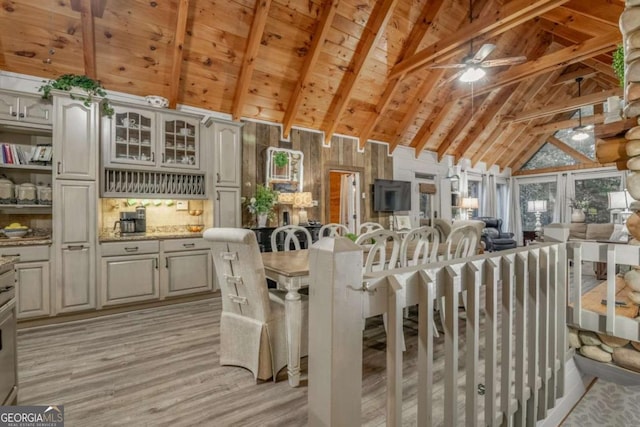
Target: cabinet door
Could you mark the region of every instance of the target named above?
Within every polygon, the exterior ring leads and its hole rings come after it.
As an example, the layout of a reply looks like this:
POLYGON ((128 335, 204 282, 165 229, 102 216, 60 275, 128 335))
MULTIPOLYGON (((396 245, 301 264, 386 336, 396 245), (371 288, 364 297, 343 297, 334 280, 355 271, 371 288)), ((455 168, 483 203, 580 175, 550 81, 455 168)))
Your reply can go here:
POLYGON ((95 308, 95 248, 84 245, 70 245, 62 249, 56 254, 57 302, 57 308, 60 313, 91 309, 95 308))
POLYGON ((216 189, 215 212, 214 225, 217 227, 240 227, 241 221, 241 213, 240 188, 227 188, 221 187, 216 189))
POLYGON ((160 116, 160 166, 175 168, 194 169, 200 169, 200 123, 198 119, 174 115, 164 114, 160 116))
POLYGON ((68 245, 87 244, 91 245, 95 243, 96 225, 96 204, 95 183, 91 182, 57 181, 54 187, 54 209, 55 233, 54 237, 57 245, 64 246, 68 245))
POLYGON ((16 120, 18 113, 18 98, 15 94, 9 93, 0 92, 0 119, 11 120, 16 120))
POLYGON ((104 306, 150 300, 159 298, 159 291, 158 254, 145 254, 143 255, 136 255, 109 257, 102 257, 101 264, 101 301, 104 306))
POLYGON ((215 123, 215 137, 214 142, 215 152, 214 154, 215 176, 216 185, 220 186, 235 187, 240 187, 241 181, 241 129, 233 125, 219 123, 215 123))
POLYGON ((82 101, 56 95, 54 99, 55 124, 53 138, 53 159, 56 170, 56 178, 61 179, 86 180, 95 180, 97 168, 98 126, 98 116, 99 104, 95 102, 91 103, 89 107, 85 106, 82 101))
POLYGON ((110 145, 108 164, 125 164, 149 166, 157 165, 156 152, 156 127, 155 123, 156 117, 155 113, 141 109, 134 109, 127 107, 114 106, 114 114, 112 118, 105 118, 111 131, 104 136, 110 140, 104 142, 110 145))
POLYGON ((48 262, 42 262, 20 263, 16 265, 16 286, 17 308, 17 315, 18 319, 45 316, 50 315, 50 263, 48 262))
POLYGON ((165 254, 165 265, 164 277, 163 296, 168 296, 181 295, 190 293, 207 291, 212 289, 213 270, 211 255, 209 250, 203 250, 199 251, 190 251, 165 254))
POLYGON ((48 124, 52 124, 52 111, 53 107, 51 103, 40 96, 21 96, 19 99, 19 110, 18 117, 20 121, 33 123, 48 124))

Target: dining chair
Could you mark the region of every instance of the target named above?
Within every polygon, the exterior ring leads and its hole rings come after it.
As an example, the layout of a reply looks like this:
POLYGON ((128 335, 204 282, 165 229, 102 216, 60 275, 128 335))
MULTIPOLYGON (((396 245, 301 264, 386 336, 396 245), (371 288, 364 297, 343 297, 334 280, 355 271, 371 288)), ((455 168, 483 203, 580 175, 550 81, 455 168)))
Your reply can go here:
POLYGON ((439 233, 434 228, 427 226, 423 226, 409 231, 404 237, 401 244, 400 253, 400 266, 403 267, 428 263, 437 261, 439 241, 439 233))
POLYGON ((359 229, 359 235, 365 234, 375 230, 383 230, 384 228, 381 224, 374 222, 365 222, 360 224, 359 229))
POLYGON ((349 229, 345 225, 337 223, 330 223, 322 226, 320 229, 318 234, 319 238, 326 237, 331 237, 346 236, 347 233, 349 233, 349 229))
POLYGON ((310 233, 306 228, 295 225, 287 225, 275 228, 271 235, 271 247, 273 252, 294 250, 307 249, 312 245, 312 238, 310 233), (278 236, 284 233, 282 249, 279 249, 278 244, 278 236), (306 247, 304 247, 300 238, 301 233, 306 239, 306 247))
MULTIPOLYGON (((278 372, 287 365, 287 346, 284 301, 286 292, 267 289, 264 268, 255 233, 250 230, 235 228, 210 228, 204 232, 203 238, 211 243, 211 250, 218 281, 221 289, 222 309, 220 324, 220 364, 244 367, 252 372, 255 380, 276 379, 278 372)), ((308 354, 307 348, 308 300, 303 295, 302 312, 302 323, 301 356, 308 354)))
MULTIPOLYGON (((362 246, 366 254, 363 270, 364 274, 373 272, 396 268, 399 258, 401 240, 397 233, 389 230, 379 229, 361 235, 356 239, 355 243, 362 246)), ((374 298, 381 299, 386 298, 386 295, 380 294, 367 299, 365 297, 365 304, 371 304, 374 298)), ((383 319, 385 330, 387 330, 387 314, 383 312, 383 319)), ((403 351, 406 349, 404 335, 400 338, 403 351)), ((380 300, 372 303, 376 305, 382 304, 380 300)))

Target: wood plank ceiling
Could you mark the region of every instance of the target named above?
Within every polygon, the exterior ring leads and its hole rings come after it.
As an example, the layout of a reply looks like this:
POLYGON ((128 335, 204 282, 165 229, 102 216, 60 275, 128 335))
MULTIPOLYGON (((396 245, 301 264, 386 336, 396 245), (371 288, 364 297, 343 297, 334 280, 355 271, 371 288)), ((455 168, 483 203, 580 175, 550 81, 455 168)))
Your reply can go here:
POLYGON ((151 94, 168 97, 173 107, 178 103, 231 114, 234 119, 247 118, 282 123, 285 137, 294 126, 325 131, 327 143, 334 133, 357 137, 362 147, 370 140, 389 142, 391 152, 400 145, 444 155, 500 166, 518 168, 561 126, 574 125, 567 117, 581 105, 603 101, 607 96, 622 94, 611 67, 612 52, 621 39, 617 21, 624 7, 624 0, 473 0, 474 17, 469 21, 469 0, 4 0, 0 12, 0 70, 53 78, 65 73, 86 74, 101 80, 105 88, 143 96, 151 94), (471 86, 456 80, 442 84, 456 69, 432 69, 430 65, 461 61, 469 53, 471 40, 475 49, 487 42, 497 46, 488 59, 526 55, 526 64, 490 68, 482 81, 471 86), (578 100, 575 77, 583 76, 582 97, 578 100))

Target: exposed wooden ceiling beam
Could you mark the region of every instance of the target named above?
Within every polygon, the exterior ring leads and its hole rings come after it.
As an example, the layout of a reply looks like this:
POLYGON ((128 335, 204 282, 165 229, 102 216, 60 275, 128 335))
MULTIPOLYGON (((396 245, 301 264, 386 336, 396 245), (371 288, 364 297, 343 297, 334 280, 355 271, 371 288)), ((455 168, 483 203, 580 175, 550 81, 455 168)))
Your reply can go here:
POLYGON ((96 58, 95 40, 94 19, 94 8, 98 13, 101 7, 104 12, 104 2, 100 2, 95 0, 75 0, 71 2, 72 10, 79 12, 81 19, 81 26, 83 45, 83 52, 84 74, 93 79, 97 79, 96 58))
POLYGON ((288 138, 301 102, 302 102, 302 95, 311 80, 312 72, 316 64, 322 50, 323 45, 329 31, 340 2, 339 0, 326 0, 324 4, 321 16, 316 28, 309 51, 306 57, 296 84, 286 110, 283 121, 283 137, 288 138))
MULTIPOLYGON (((579 119, 567 119, 569 120, 554 121, 532 127, 527 131, 532 135, 541 134, 551 132, 555 132, 559 130, 572 128, 579 125, 579 119)), ((598 124, 603 123, 606 116, 605 114, 596 114, 591 116, 583 116, 582 120, 582 124, 585 125, 598 124)))
POLYGON ((575 84, 577 78, 581 77, 587 79, 595 76, 599 72, 589 67, 582 67, 576 70, 562 74, 551 84, 554 86, 568 84, 575 84))
POLYGON ((610 23, 603 24, 603 23, 588 16, 579 14, 572 10, 564 7, 559 7, 545 13, 541 18, 546 19, 554 23, 579 32, 592 36, 597 36, 602 35, 610 31, 614 28, 617 29, 619 25, 610 23))
MULTIPOLYGON (((554 52, 532 61, 520 65, 516 65, 505 71, 490 78, 491 83, 475 88, 473 96, 477 96, 496 89, 500 87, 558 69, 563 68, 570 64, 576 63, 595 55, 613 49, 621 40, 621 34, 618 32, 613 32, 603 36, 593 38, 586 41, 554 52)), ((468 91, 459 89, 451 93, 452 99, 471 96, 468 91)))
MULTIPOLYGON (((404 53, 401 55, 400 60, 407 56, 414 55, 436 16, 439 12, 444 0, 436 0, 431 2, 425 3, 421 14, 413 28, 411 33, 408 38, 404 48, 404 53)), ((373 119, 368 121, 362 131, 359 138, 360 149, 364 148, 364 146, 389 105, 399 85, 400 79, 395 77, 389 81, 381 97, 376 106, 373 119)), ((389 145, 389 152, 393 153, 399 142, 399 138, 395 138, 389 145)), ((422 98, 418 95, 417 99, 421 102, 422 98)), ((415 108, 410 111, 417 113, 415 108)))
POLYGON ((461 131, 469 125, 469 118, 472 114, 472 106, 469 102, 458 116, 452 128, 448 132, 437 139, 439 142, 436 149, 437 159, 440 162, 454 142, 456 137, 461 131))
POLYGON ((487 156, 488 158, 486 162, 487 170, 491 169, 496 164, 500 165, 505 162, 505 157, 507 156, 509 148, 514 144, 524 145, 521 136, 527 128, 527 124, 523 123, 518 123, 509 128, 510 132, 502 135, 498 140, 496 144, 496 148, 492 150, 487 156))
POLYGON ((551 105, 536 107, 529 110, 520 112, 513 117, 512 121, 517 122, 526 121, 537 118, 544 117, 571 110, 575 110, 584 106, 592 105, 596 103, 603 102, 610 96, 622 96, 623 92, 621 88, 616 88, 606 91, 598 92, 573 98, 568 100, 551 105))
POLYGON ((576 12, 605 24, 617 26, 618 24, 619 18, 624 9, 624 3, 619 1, 605 1, 607 2, 596 1, 572 0, 565 4, 566 7, 576 12))
POLYGON ((530 170, 517 170, 511 174, 514 176, 520 176, 533 175, 545 173, 550 173, 566 171, 595 168, 598 168, 609 165, 604 165, 594 162, 593 163, 554 167, 530 170))
POLYGON ((271 0, 257 0, 255 7, 255 11, 245 50, 241 68, 236 84, 232 110, 232 116, 233 120, 240 120, 246 99, 248 95, 248 91, 256 60, 260 44, 264 31, 271 3, 271 0))
POLYGON ((411 146, 415 147, 415 156, 417 159, 426 145, 430 137, 443 121, 450 113, 453 108, 457 105, 458 108, 465 104, 461 101, 450 101, 442 107, 433 120, 426 120, 417 133, 411 143, 411 146))
POLYGON ((459 32, 444 38, 394 66, 388 78, 396 78, 429 64, 434 64, 450 57, 457 53, 459 49, 471 40, 483 36, 487 38, 495 37, 568 1, 569 0, 513 0, 495 11, 493 15, 477 20, 462 28, 459 32))
POLYGON ((559 149, 577 160, 581 163, 593 163, 594 160, 573 148, 568 145, 554 136, 547 137, 547 141, 559 149))
POLYGON ((325 144, 328 145, 342 115, 346 109, 358 79, 365 63, 372 55, 374 50, 380 39, 398 1, 399 0, 384 0, 380 2, 376 2, 362 37, 359 42, 353 59, 352 64, 346 72, 330 107, 328 116, 326 117, 324 129, 325 135, 325 144))
POLYGON ((185 39, 189 4, 189 0, 179 0, 175 34, 172 50, 172 58, 171 71, 169 83, 169 107, 175 109, 177 104, 180 82, 181 71, 183 59, 183 47, 185 39))
MULTIPOLYGON (((91 12, 95 18, 102 18, 105 10, 107 0, 91 0, 91 12)), ((83 7, 82 4, 85 0, 71 0, 70 3, 73 10, 77 12, 81 12, 83 7)))

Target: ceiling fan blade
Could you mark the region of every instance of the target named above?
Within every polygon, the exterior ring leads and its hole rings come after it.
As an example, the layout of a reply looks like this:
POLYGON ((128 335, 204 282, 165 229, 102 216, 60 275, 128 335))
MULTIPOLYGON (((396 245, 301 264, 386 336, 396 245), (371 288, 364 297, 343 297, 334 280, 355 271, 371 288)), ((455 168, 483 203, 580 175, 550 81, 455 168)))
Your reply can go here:
POLYGON ((441 81, 436 87, 440 87, 445 85, 459 78, 466 70, 467 69, 463 69, 453 74, 447 78, 441 81))
POLYGON ((498 66, 511 65, 520 64, 526 62, 527 58, 524 56, 517 56, 519 57, 498 58, 500 59, 489 60, 483 61, 480 65, 483 67, 494 67, 498 66))
POLYGON ((458 68, 464 68, 468 65, 459 63, 457 64, 449 64, 433 65, 426 68, 435 69, 439 69, 458 68))
POLYGON ((485 44, 481 46, 481 47, 475 55, 470 61, 470 62, 474 63, 478 63, 483 61, 496 47, 495 45, 491 44, 485 44))

